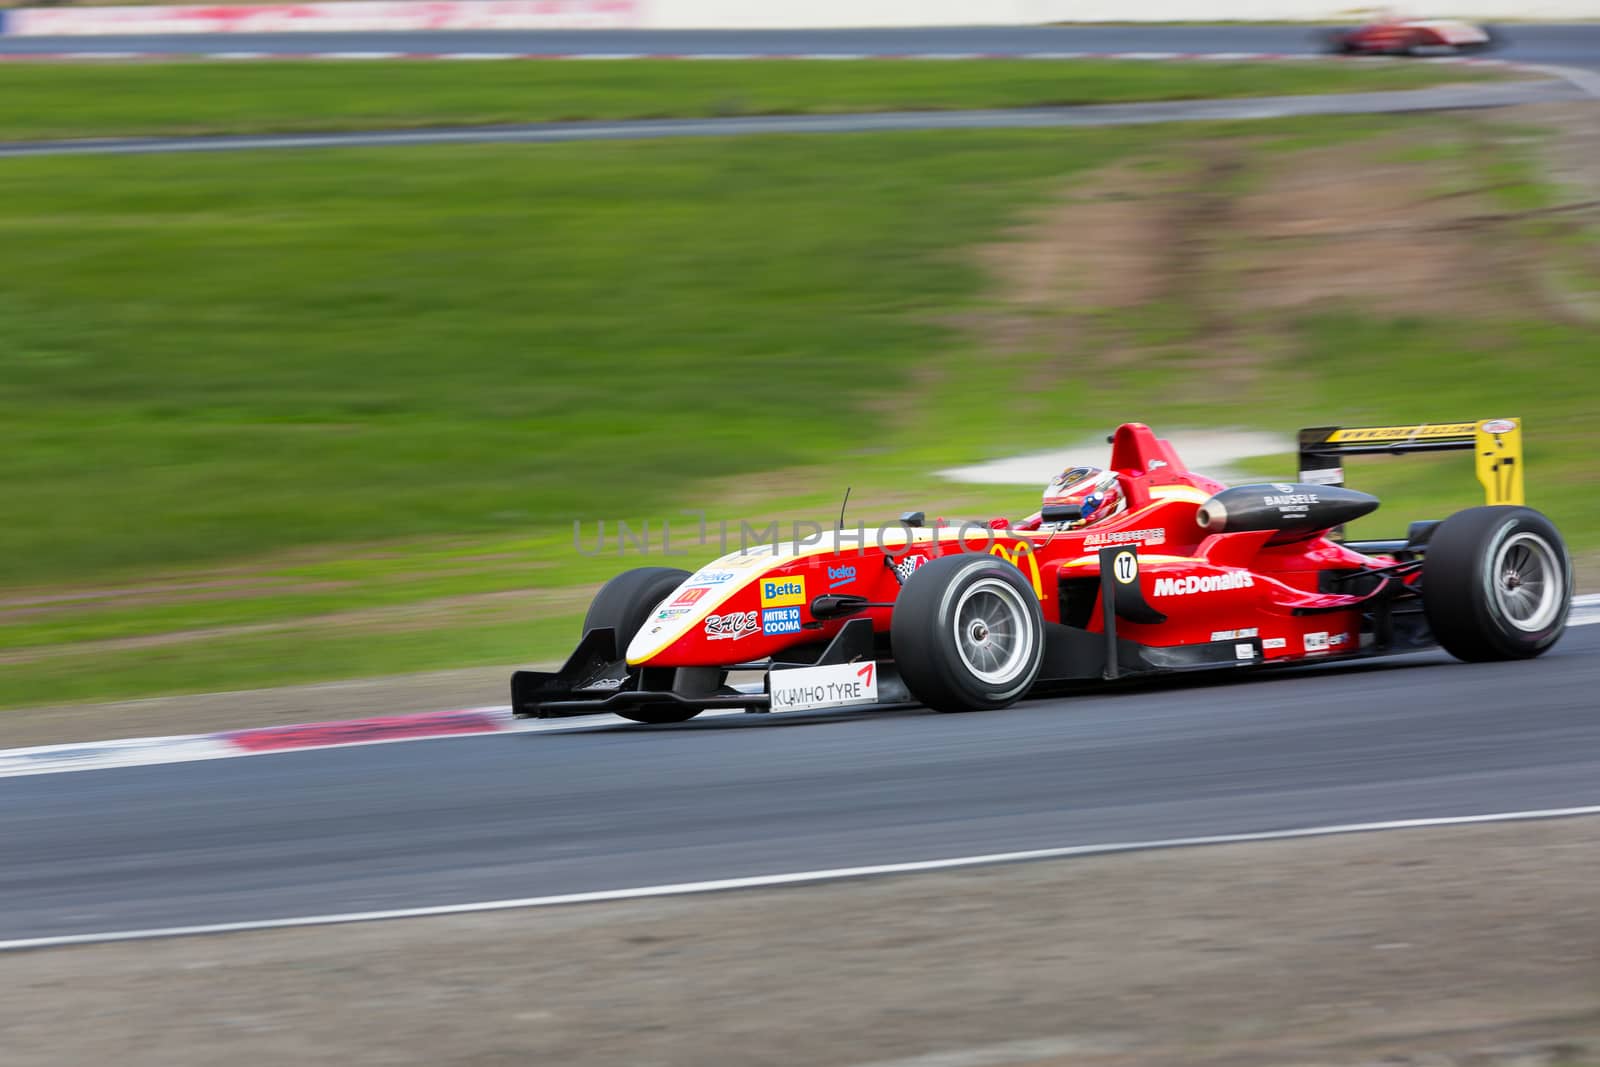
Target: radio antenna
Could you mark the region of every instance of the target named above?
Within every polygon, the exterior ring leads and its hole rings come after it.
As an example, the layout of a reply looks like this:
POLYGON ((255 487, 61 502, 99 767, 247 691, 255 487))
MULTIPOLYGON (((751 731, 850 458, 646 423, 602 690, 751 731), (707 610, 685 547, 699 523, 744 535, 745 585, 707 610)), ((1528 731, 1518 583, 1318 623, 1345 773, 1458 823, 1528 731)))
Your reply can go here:
POLYGON ((843 531, 845 513, 851 489, 847 486, 841 506, 837 529, 843 531))

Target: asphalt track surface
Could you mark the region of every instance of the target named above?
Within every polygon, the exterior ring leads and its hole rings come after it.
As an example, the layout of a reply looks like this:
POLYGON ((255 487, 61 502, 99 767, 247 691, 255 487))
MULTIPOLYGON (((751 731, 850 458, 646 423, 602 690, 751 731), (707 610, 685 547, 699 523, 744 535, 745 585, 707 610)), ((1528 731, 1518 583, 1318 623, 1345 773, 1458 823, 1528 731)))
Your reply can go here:
MULTIPOLYGON (((1305 25, 1139 25, 1129 24, 1016 27, 910 28, 855 30, 737 31, 480 31, 319 34, 307 33, 73 37, 0 37, 0 54, 118 51, 169 54, 257 51, 275 53, 318 53, 336 51, 577 53, 910 55, 979 53, 999 55, 1044 52, 1171 52, 1205 54, 1259 52, 1306 54, 1317 51, 1317 27, 1305 25)), ((1600 23, 1515 25, 1505 28, 1509 44, 1495 55, 1518 62, 1557 64, 1600 69, 1600 23)))
POLYGON ((1600 627, 1580 627, 1539 661, 1467 666, 1441 653, 1080 694, 992 713, 946 716, 919 710, 727 717, 666 727, 631 726, 329 749, 248 758, 0 780, 0 940, 439 905, 1033 849, 1600 804, 1600 627))

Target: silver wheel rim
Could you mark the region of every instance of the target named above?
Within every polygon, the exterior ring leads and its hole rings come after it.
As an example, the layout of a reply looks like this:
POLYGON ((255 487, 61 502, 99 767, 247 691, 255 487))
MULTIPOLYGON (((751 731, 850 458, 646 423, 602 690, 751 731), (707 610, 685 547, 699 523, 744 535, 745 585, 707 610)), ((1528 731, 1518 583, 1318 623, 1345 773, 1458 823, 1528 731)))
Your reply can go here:
POLYGON ((1548 541, 1535 533, 1521 532, 1507 539, 1497 550, 1490 574, 1493 594, 1504 618, 1517 629, 1526 632, 1538 632, 1550 626, 1559 614, 1565 595, 1565 574, 1555 550, 1548 541))
POLYGON ((953 614, 955 644, 963 664, 972 676, 989 685, 1002 686, 1015 680, 1026 671, 1036 639, 1021 594, 1008 583, 998 578, 985 578, 974 583, 961 593, 953 614))

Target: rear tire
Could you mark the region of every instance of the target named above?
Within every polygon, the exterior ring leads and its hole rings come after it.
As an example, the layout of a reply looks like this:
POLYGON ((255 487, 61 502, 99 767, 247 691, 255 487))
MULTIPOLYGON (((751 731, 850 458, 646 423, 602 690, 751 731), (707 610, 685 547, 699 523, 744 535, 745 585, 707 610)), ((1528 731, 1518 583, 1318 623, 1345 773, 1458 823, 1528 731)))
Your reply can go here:
MULTIPOLYGON (((616 642, 613 658, 624 659, 629 644, 658 605, 690 576, 689 572, 677 568, 645 567, 623 572, 605 583, 596 594, 585 617, 583 628, 585 633, 598 628, 609 628, 614 631, 616 642)), ((703 709, 661 704, 615 711, 619 716, 636 722, 654 724, 683 722, 693 717, 703 709)))
POLYGON ((913 572, 896 600, 891 625, 891 647, 898 671, 914 698, 936 711, 951 712, 1005 708, 1029 692, 1039 673, 1043 652, 1043 620, 1038 598, 1017 568, 992 556, 965 553, 933 559, 913 572))
POLYGON ((1425 615, 1441 647, 1464 661, 1494 661, 1537 657, 1555 644, 1564 630, 1570 607, 1572 587, 1571 562, 1559 533, 1546 517, 1532 509, 1514 506, 1486 506, 1464 510, 1446 518, 1429 539, 1423 567, 1423 596, 1425 615))

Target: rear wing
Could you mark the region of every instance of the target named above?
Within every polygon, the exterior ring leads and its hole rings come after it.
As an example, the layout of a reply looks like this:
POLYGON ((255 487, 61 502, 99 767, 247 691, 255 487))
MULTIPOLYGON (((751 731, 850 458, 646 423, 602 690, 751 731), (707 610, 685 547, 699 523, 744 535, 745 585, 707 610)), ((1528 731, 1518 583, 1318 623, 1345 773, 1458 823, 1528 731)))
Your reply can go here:
POLYGON ((1520 418, 1498 418, 1469 422, 1378 427, 1319 427, 1302 429, 1299 434, 1299 480, 1304 483, 1337 486, 1344 485, 1343 455, 1399 454, 1473 449, 1477 477, 1484 489, 1487 505, 1525 504, 1520 418))

